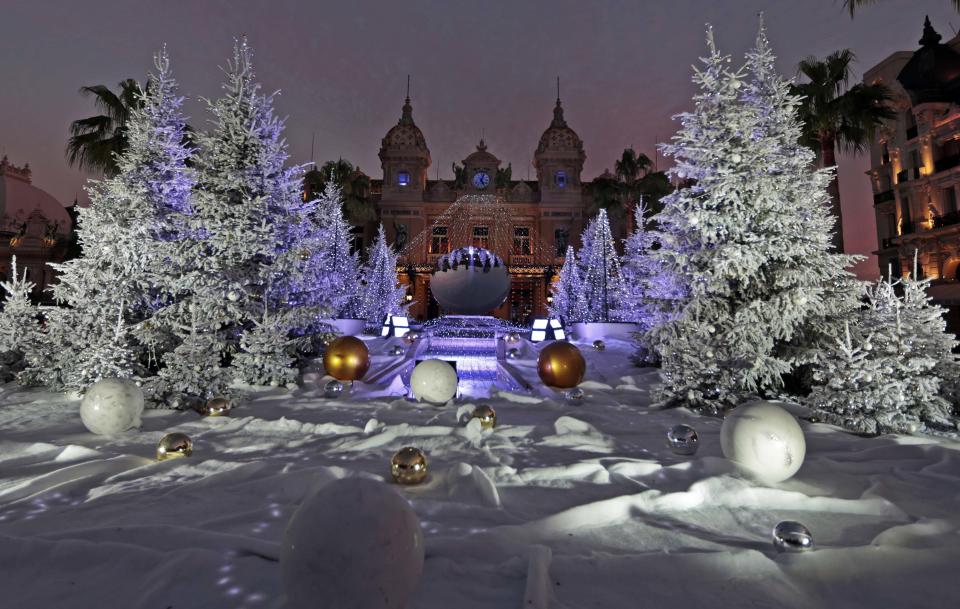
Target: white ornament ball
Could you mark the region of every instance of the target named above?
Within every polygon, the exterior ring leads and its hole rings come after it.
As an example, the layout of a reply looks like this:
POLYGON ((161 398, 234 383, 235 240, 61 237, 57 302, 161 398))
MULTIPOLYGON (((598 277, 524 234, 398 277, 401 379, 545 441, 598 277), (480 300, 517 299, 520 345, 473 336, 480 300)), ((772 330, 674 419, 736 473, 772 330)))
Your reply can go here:
POLYGON ((443 404, 450 400, 456 395, 458 379, 455 369, 448 363, 442 360, 430 359, 421 362, 415 366, 411 376, 410 383, 412 391, 417 400, 438 404, 443 404))
POLYGON ((287 607, 295 609, 405 609, 423 571, 424 555, 423 536, 419 520, 407 501, 383 482, 360 478, 347 478, 330 482, 304 501, 291 518, 284 535, 280 558, 281 579, 287 596, 287 607))
POLYGON ((732 163, 740 163, 742 160, 742 156, 738 153, 734 153, 729 156, 732 163))
POLYGON ((805 455, 805 439, 802 429, 794 416, 776 403, 759 400, 739 406, 727 414, 721 428, 721 448, 724 456, 753 478, 764 483, 776 483, 790 478, 801 468, 805 455))
POLYGON ((88 389, 81 403, 80 410, 81 419, 86 428, 93 433, 106 436, 115 435, 133 428, 139 428, 141 424, 141 417, 144 407, 144 397, 141 389, 132 381, 127 379, 107 378, 97 382, 88 389))
POLYGON ((239 294, 235 291, 229 291, 227 295, 228 300, 235 302, 240 299, 239 298, 239 294))

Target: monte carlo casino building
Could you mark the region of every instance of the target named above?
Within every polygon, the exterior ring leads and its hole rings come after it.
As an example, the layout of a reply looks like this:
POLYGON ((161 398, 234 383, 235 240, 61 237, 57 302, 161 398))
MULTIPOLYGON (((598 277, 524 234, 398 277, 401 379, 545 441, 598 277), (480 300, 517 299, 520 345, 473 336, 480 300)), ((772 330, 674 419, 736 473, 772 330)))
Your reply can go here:
MULTIPOLYGON (((582 140, 567 123, 558 97, 549 125, 540 138, 533 156, 536 180, 513 180, 503 171, 502 162, 481 139, 475 150, 466 155, 455 180, 430 180, 431 155, 424 134, 414 121, 410 98, 406 98, 399 121, 383 137, 379 153, 383 178, 370 180, 371 195, 390 243, 400 252, 398 280, 407 287, 411 318, 423 320, 435 318, 443 313, 431 293, 430 282, 438 258, 460 247, 485 247, 504 260, 511 279, 510 293, 504 304, 492 312, 496 317, 526 323, 533 317, 546 316, 550 283, 556 280, 568 244, 579 246, 579 236, 586 222, 593 197, 590 184, 581 178, 585 155, 582 140)), ((612 178, 607 171, 603 177, 612 178)))

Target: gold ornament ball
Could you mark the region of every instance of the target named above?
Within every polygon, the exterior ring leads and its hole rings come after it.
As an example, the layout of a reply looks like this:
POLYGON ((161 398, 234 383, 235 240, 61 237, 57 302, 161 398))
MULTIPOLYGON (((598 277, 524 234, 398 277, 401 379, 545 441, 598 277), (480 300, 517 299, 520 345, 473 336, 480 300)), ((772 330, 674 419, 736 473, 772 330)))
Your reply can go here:
POLYGON ((309 260, 310 256, 310 251, 306 249, 300 249, 298 252, 298 257, 299 255, 300 260, 304 261, 309 260))
POLYGON ((562 341, 555 341, 542 349, 538 358, 538 374, 545 385, 558 388, 569 388, 576 387, 583 379, 585 373, 586 363, 579 349, 570 343, 562 341))
POLYGON ((426 456, 420 449, 413 447, 403 447, 392 456, 391 461, 391 472, 393 480, 398 484, 411 485, 419 484, 427 477, 428 471, 428 466, 426 456))
POLYGON ((603 340, 598 339, 594 341, 593 341, 592 345, 595 350, 597 351, 601 351, 601 352, 605 350, 605 344, 603 340))
POLYGON ((323 363, 328 374, 339 381, 351 381, 360 380, 368 370, 370 365, 369 351, 363 341, 353 336, 341 336, 331 342, 324 352, 323 363))
POLYGON ((479 420, 483 429, 492 429, 496 426, 497 418, 496 411, 489 405, 483 404, 476 407, 471 414, 471 418, 479 420))
POLYGON ((411 345, 420 338, 419 334, 415 332, 409 332, 403 336, 403 340, 406 345, 411 345))
POLYGON ((157 460, 161 461, 174 458, 188 457, 192 455, 193 449, 192 441, 186 434, 179 432, 165 434, 161 439, 157 448, 157 460))
POLYGON ((231 407, 229 399, 222 397, 215 397, 197 405, 197 410, 201 415, 214 417, 219 416, 229 416, 231 407))

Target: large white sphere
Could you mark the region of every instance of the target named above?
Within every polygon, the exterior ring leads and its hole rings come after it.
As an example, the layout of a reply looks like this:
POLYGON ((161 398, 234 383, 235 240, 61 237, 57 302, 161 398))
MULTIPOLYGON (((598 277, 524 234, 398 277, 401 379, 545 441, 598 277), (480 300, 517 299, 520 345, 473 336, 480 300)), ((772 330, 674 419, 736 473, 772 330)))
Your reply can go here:
POLYGON ((725 417, 721 430, 721 449, 726 458, 736 463, 745 473, 764 483, 780 482, 791 477, 800 469, 805 457, 805 440, 803 432, 795 417, 776 403, 760 400, 738 406, 725 417))
POLYGON ((141 389, 134 382, 127 379, 107 378, 97 382, 88 389, 81 403, 80 412, 82 422, 89 431, 99 435, 115 435, 132 428, 139 428, 144 407, 144 397, 141 389))
POLYGON ((349 478, 333 481, 305 500, 291 518, 284 536, 280 559, 281 577, 290 609, 405 609, 422 573, 424 560, 423 534, 418 519, 406 500, 384 483, 370 479, 349 478))
MULTIPOLYGON (((501 263, 499 266, 492 266, 485 270, 482 265, 472 264, 459 264, 456 269, 443 270, 439 269, 433 273, 430 284, 431 292, 439 304, 450 313, 473 315, 487 314, 501 305, 507 298, 510 288, 510 278, 505 265, 501 263)), ((477 247, 475 252, 482 252, 484 257, 493 255, 477 247)), ((470 253, 475 253, 471 248, 470 253)))
POLYGON ((457 389, 458 379, 455 369, 446 361, 434 359, 430 359, 420 362, 415 366, 411 375, 410 383, 412 391, 417 400, 438 404, 443 404, 455 397, 457 389))

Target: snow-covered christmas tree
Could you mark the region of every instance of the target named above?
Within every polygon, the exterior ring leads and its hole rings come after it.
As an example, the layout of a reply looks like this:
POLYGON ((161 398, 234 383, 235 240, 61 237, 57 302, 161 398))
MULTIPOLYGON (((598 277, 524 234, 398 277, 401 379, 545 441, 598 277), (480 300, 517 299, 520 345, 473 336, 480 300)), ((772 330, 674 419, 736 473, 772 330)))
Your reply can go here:
POLYGON ((655 363, 660 360, 650 339, 650 332, 668 322, 676 313, 677 306, 686 296, 685 286, 676 283, 677 276, 665 271, 663 261, 658 255, 663 235, 653 228, 647 212, 642 202, 634 208, 635 229, 625 241, 621 269, 623 280, 623 295, 618 316, 622 320, 638 324, 637 349, 633 359, 640 365, 655 363))
POLYGON ((319 262, 316 267, 323 278, 329 299, 328 307, 330 318, 357 318, 361 315, 359 292, 360 265, 356 251, 351 253, 351 242, 350 225, 344 216, 341 190, 333 180, 329 180, 317 204, 316 217, 322 239, 322 249, 319 262))
POLYGON ((559 274, 558 281, 551 286, 552 301, 548 307, 549 313, 552 318, 560 319, 567 323, 582 321, 583 317, 583 295, 580 277, 580 272, 573 246, 568 245, 565 254, 565 259, 559 274))
POLYGON ((143 93, 143 107, 133 109, 126 125, 128 148, 118 160, 119 172, 113 177, 89 185, 90 206, 80 209, 77 231, 83 254, 79 258, 54 266, 61 274, 52 291, 63 306, 47 310, 43 346, 32 360, 23 378, 57 388, 83 389, 105 375, 127 377, 135 375, 136 362, 143 349, 134 336, 135 325, 144 321, 163 298, 162 287, 176 270, 169 265, 170 242, 177 237, 177 217, 188 211, 193 178, 186 161, 191 155, 184 142, 185 122, 181 112, 182 98, 176 95, 176 83, 170 73, 169 60, 164 49, 155 58, 156 69, 143 93))
POLYGON ((814 153, 798 144, 801 129, 795 112, 800 101, 789 94, 788 83, 773 70, 773 57, 762 28, 755 48, 748 56, 746 69, 731 70, 728 58, 718 52, 708 29, 709 54, 693 79, 700 88, 693 111, 681 115, 682 128, 663 152, 675 159, 674 176, 693 183, 664 198, 664 211, 656 218, 666 237, 658 256, 678 285, 686 285, 690 292, 675 318, 655 330, 652 335, 662 359, 664 382, 656 395, 662 403, 684 403, 705 413, 721 413, 751 395, 777 391, 783 384, 782 377, 802 364, 817 361, 824 343, 841 335, 843 315, 855 309, 857 292, 845 268, 853 258, 830 253, 830 234, 834 227, 827 205, 830 172, 813 170, 814 153))
POLYGON ((402 315, 407 307, 404 302, 406 288, 398 284, 397 275, 397 255, 386 241, 384 226, 380 224, 377 237, 368 255, 368 259, 362 270, 363 285, 360 289, 359 310, 360 317, 372 323, 381 324, 387 315, 402 315))
POLYGON ((162 358, 165 364, 153 389, 162 394, 176 388, 178 392, 204 397, 227 392, 222 368, 234 359, 239 380, 252 383, 282 383, 290 379, 291 344, 288 339, 314 322, 318 312, 303 294, 312 288, 307 286, 309 257, 302 256, 302 247, 311 238, 313 202, 303 200, 301 189, 303 167, 284 167, 288 156, 282 134, 284 122, 273 113, 273 95, 264 95, 255 79, 250 46, 243 39, 235 44, 233 59, 228 65, 222 97, 207 104, 213 119, 212 130, 196 135, 197 187, 194 194, 188 239, 181 240, 176 260, 182 277, 173 300, 156 318, 174 329, 182 345, 162 358), (278 336, 264 337, 267 327, 278 336))
POLYGON ((598 322, 619 321, 620 308, 623 295, 623 282, 621 274, 619 258, 611 231, 606 209, 601 209, 596 217, 591 220, 583 234, 579 260, 582 296, 582 322, 598 322))
POLYGON ((30 296, 36 285, 27 279, 27 270, 24 268, 22 275, 18 273, 16 256, 12 256, 10 278, 0 284, 5 294, 5 299, 0 310, 0 380, 9 381, 25 366, 24 358, 34 353, 40 332, 37 309, 30 300, 30 296))
POLYGON ((941 308, 931 304, 924 288, 927 282, 908 279, 894 282, 888 278, 867 289, 867 306, 860 313, 859 336, 849 337, 829 352, 821 369, 817 370, 815 378, 821 383, 813 388, 807 401, 820 419, 860 433, 912 433, 918 431, 956 431, 956 420, 951 417, 951 404, 941 396, 942 373, 948 370, 955 374, 957 369, 956 356, 951 352, 957 340, 946 332, 941 308), (903 296, 897 294, 897 288, 902 288, 903 296))

